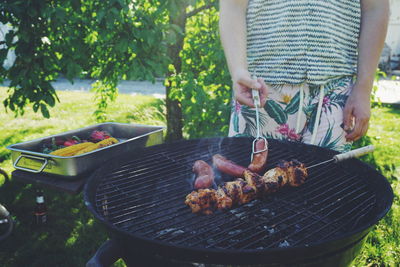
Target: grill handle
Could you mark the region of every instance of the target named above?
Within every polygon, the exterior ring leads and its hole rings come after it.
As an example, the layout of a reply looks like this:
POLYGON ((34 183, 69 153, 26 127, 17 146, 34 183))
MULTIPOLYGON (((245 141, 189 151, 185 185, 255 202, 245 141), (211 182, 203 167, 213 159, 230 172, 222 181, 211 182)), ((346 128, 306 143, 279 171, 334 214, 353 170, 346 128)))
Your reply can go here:
POLYGON ((369 145, 369 146, 362 147, 345 153, 335 155, 333 158, 335 162, 339 162, 352 158, 360 157, 361 156, 371 152, 374 151, 375 147, 373 145, 369 145))

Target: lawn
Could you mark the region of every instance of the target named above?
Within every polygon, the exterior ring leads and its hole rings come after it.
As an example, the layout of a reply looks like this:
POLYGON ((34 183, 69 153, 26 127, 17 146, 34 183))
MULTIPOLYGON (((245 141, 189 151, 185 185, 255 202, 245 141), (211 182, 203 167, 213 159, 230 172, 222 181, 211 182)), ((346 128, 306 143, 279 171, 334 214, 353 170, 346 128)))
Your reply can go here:
MULTIPOLYGON (((14 216, 17 225, 7 241, 0 244, 0 266, 83 266, 96 250, 107 238, 104 228, 92 217, 83 204, 82 195, 71 195, 50 190, 44 191, 48 209, 48 224, 44 227, 38 227, 33 224, 32 212, 35 204, 35 185, 27 185, 13 181, 0 185, 0 203, 5 204, 14 216)), ((398 266, 400 262, 400 209, 399 205, 400 183, 400 139, 397 135, 400 131, 400 110, 388 107, 374 107, 371 120, 371 126, 367 136, 356 145, 371 144, 376 146, 375 154, 362 158, 386 176, 391 183, 396 195, 394 203, 390 212, 374 229, 370 235, 361 253, 353 263, 354 266, 398 266)), ((69 130, 78 128, 95 123, 92 114, 95 108, 92 94, 77 92, 59 92, 60 102, 51 112, 51 119, 44 119, 39 115, 28 110, 23 118, 14 118, 12 113, 0 113, 1 130, 0 147, 0 167, 11 173, 12 169, 9 151, 4 147, 8 145, 69 130)), ((141 96, 119 95, 115 103, 110 106, 108 114, 109 121, 143 123, 147 124, 164 125, 164 101, 148 96, 141 96)), ((0 101, 6 97, 5 88, 0 88, 0 101)), ((115 265, 123 266, 121 261, 115 265)))
MULTIPOLYGON (((99 247, 107 238, 105 231, 93 218, 84 205, 82 199, 82 194, 76 195, 71 195, 50 190, 44 190, 46 200, 48 207, 48 224, 42 228, 34 227, 32 214, 35 203, 35 186, 12 182, 0 186, 0 203, 4 204, 14 216, 16 223, 15 230, 6 242, 0 243, 0 266, 83 266, 99 247)), ((92 115, 95 109, 93 94, 78 92, 65 92, 58 92, 60 103, 51 112, 52 118, 46 119, 28 109, 23 118, 14 118, 13 113, 0 113, 1 132, 0 145, 0 167, 10 174, 13 169, 10 158, 10 154, 6 147, 11 144, 34 139, 82 127, 96 123, 92 115)), ((150 96, 138 95, 134 96, 121 94, 109 108, 108 121, 128 123, 140 123, 152 125, 164 125, 164 101, 150 96)), ((0 101, 6 97, 5 88, 0 86, 0 101)), ((4 177, 0 176, 1 185, 4 177)))

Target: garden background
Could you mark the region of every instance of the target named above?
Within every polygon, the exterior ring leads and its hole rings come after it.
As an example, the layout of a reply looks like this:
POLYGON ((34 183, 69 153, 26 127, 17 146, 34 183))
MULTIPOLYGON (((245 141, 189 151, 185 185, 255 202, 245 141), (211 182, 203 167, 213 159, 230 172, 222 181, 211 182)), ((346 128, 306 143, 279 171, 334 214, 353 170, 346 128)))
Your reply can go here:
MULTIPOLYGON (((0 5, 0 22, 14 26, 0 45, 0 63, 5 59, 10 49, 15 51, 16 59, 11 68, 0 68, 0 82, 7 81, 8 87, 0 87, 0 99, 6 107, 0 113, 0 167, 9 174, 13 171, 8 145, 90 125, 99 122, 109 121, 167 126, 166 141, 188 138, 223 136, 227 134, 230 105, 230 79, 218 34, 218 3, 212 0, 189 1, 169 0, 164 1, 146 0, 127 1, 123 0, 95 1, 66 0, 62 1, 46 1, 4 0, 0 5), (151 96, 118 94, 117 85, 122 80, 143 80, 154 81, 162 78, 165 85, 165 98, 156 98, 151 96), (51 82, 62 76, 72 81, 77 78, 89 78, 96 81, 91 92, 63 92, 54 90, 51 82)), ((0 202, 10 210, 16 223, 13 233, 6 241, 0 244, 0 262, 2 266, 83 266, 107 238, 105 231, 83 205, 82 194, 74 196, 45 189, 49 220, 45 227, 35 227, 32 215, 35 199, 35 185, 28 185, 12 181, 6 182, 0 175, 0 202)), ((384 105, 374 97, 370 131, 355 147, 373 143, 376 147, 376 152, 362 158, 388 178, 395 193, 395 199, 391 211, 372 231, 361 253, 354 262, 353 266, 398 266, 400 262, 400 211, 399 207, 400 149, 400 110, 392 105, 384 105)), ((121 266, 125 265, 120 261, 114 265, 121 266)))

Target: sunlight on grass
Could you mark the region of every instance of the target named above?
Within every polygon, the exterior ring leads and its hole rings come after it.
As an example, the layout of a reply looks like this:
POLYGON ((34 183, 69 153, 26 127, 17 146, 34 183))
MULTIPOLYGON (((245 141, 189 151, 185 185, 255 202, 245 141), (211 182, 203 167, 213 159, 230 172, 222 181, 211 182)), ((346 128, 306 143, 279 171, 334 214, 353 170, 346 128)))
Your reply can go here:
POLYGON ((80 230, 82 227, 82 225, 79 221, 78 224, 73 230, 71 233, 70 237, 66 240, 65 245, 65 247, 70 247, 74 246, 78 238, 79 238, 80 230))
MULTIPOLYGON (((386 217, 379 223, 369 235, 366 243, 361 253, 353 263, 353 266, 361 267, 362 266, 399 266, 400 262, 400 202, 399 198, 400 194, 400 139, 398 136, 400 132, 400 110, 386 107, 372 109, 371 123, 367 136, 371 142, 376 148, 373 154, 373 161, 377 168, 390 182, 395 195, 394 202, 390 211, 386 217)), ((368 161, 372 161, 371 156, 368 161)))
MULTIPOLYGON (((16 118, 11 111, 0 113, 0 122, 4 123, 1 128, 0 149, 0 167, 10 173, 12 172, 13 168, 11 163, 9 150, 5 148, 12 144, 44 137, 51 135, 92 125, 97 123, 92 115, 96 108, 94 101, 94 93, 78 92, 59 91, 58 94, 60 101, 54 108, 50 109, 51 118, 47 119, 43 118, 40 113, 34 113, 29 105, 26 109, 25 116, 16 118)), ((117 98, 115 102, 109 104, 107 117, 109 122, 134 123, 153 125, 165 125, 165 115, 164 101, 151 96, 137 95, 128 95, 120 94, 117 98)), ((3 101, 6 97, 5 87, 0 87, 0 101, 3 101)), ((4 178, 0 177, 0 185, 4 178)))

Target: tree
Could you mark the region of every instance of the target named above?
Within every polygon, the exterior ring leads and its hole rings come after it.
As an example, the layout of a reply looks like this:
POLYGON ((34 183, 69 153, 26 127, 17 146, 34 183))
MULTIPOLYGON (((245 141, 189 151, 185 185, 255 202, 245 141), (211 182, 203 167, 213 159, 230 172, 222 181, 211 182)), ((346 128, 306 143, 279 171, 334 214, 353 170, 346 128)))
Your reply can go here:
MULTIPOLYGON (((0 79, 7 79, 11 81, 7 98, 4 102, 5 107, 13 111, 17 115, 23 115, 26 105, 32 102, 35 113, 40 110, 44 117, 50 117, 48 106, 53 107, 58 100, 57 95, 50 82, 63 72, 71 82, 83 73, 98 80, 93 87, 96 92, 98 108, 94 114, 100 122, 106 120, 105 111, 109 102, 113 100, 117 94, 116 86, 121 79, 142 79, 154 81, 156 77, 166 77, 167 139, 174 140, 182 138, 182 128, 188 133, 188 137, 196 137, 202 134, 211 135, 213 130, 210 124, 198 133, 193 127, 211 119, 213 123, 226 124, 228 110, 229 82, 224 59, 217 32, 217 0, 186 1, 174 0, 127 0, 91 1, 72 0, 58 1, 40 0, 36 1, 14 0, 4 0, 0 5, 0 22, 10 24, 15 28, 7 34, 4 42, 0 44, 7 45, 0 50, 0 63, 4 60, 9 49, 14 49, 17 57, 13 66, 9 69, 0 68, 0 79), (207 115, 200 111, 199 104, 204 103, 207 98, 207 115)), ((226 131, 223 127, 215 135, 226 131)))

